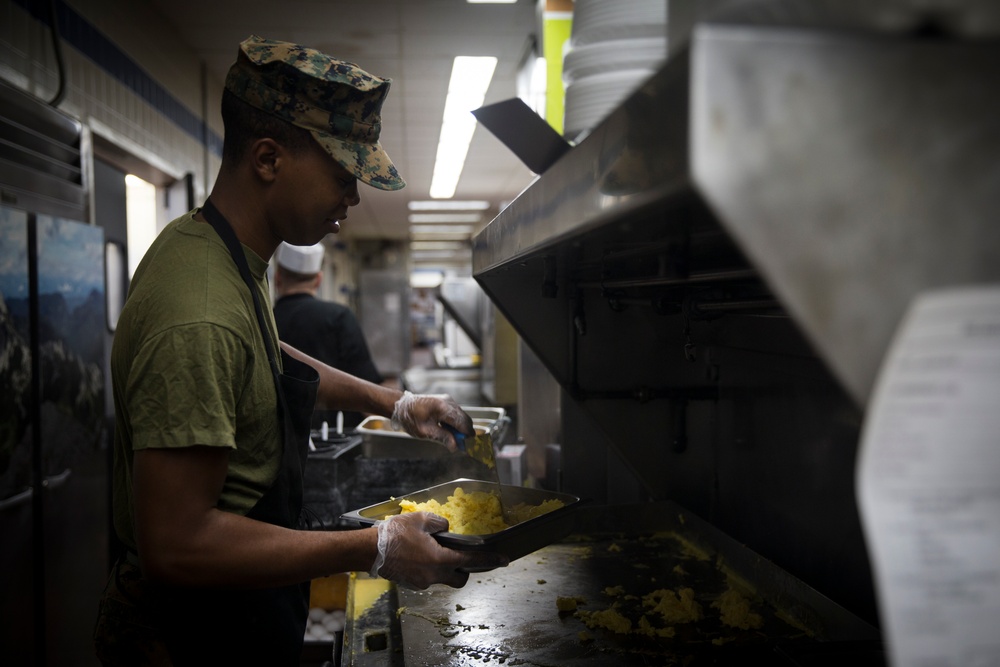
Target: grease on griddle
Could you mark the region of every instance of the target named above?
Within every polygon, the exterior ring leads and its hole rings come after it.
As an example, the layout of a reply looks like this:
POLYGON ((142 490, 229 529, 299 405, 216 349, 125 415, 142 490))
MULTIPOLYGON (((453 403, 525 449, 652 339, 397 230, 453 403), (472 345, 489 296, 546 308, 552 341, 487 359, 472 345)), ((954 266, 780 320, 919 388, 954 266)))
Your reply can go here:
MULTIPOLYGON (((765 625, 770 625, 777 635, 787 637, 802 627, 787 623, 786 618, 763 602, 748 583, 733 574, 723 561, 682 536, 672 532, 659 532, 636 537, 617 536, 606 549, 593 550, 590 556, 624 560, 634 571, 627 582, 606 582, 602 593, 615 599, 603 609, 581 609, 586 601, 570 596, 558 597, 556 603, 561 615, 576 605, 577 609, 572 614, 591 631, 600 631, 605 639, 640 641, 677 647, 677 643, 711 645, 754 642, 766 639, 765 625), (669 564, 666 569, 649 570, 649 574, 640 574, 641 558, 649 558, 652 553, 656 561, 669 564)), ((595 640, 591 634, 580 635, 580 642, 595 640)))

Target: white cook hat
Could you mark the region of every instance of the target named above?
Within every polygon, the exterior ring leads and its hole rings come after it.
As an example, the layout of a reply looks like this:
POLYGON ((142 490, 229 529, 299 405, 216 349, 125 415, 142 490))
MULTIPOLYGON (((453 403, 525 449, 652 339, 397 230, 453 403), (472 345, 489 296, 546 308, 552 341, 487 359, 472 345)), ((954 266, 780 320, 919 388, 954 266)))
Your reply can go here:
POLYGON ((282 241, 277 251, 276 256, 277 261, 283 268, 297 273, 309 275, 320 271, 324 254, 324 248, 321 242, 311 246, 294 246, 282 241))

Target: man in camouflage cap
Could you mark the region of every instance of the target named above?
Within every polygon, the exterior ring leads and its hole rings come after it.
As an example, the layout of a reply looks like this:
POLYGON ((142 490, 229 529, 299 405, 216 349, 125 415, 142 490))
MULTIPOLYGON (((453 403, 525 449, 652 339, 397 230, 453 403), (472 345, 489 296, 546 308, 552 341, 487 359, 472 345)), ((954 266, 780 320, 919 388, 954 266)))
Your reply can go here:
POLYGON ((374 527, 351 531, 309 530, 302 522, 302 474, 313 407, 384 415, 415 437, 434 439, 454 451, 455 440, 442 423, 473 436, 472 420, 450 396, 414 394, 363 380, 330 367, 277 340, 267 279, 268 262, 281 242, 310 246, 338 228, 359 200, 357 181, 390 191, 404 185, 379 142, 379 113, 390 83, 352 65, 298 45, 252 37, 243 43, 227 78, 221 106, 225 133, 221 168, 206 204, 174 220, 158 235, 136 269, 115 333, 111 362, 116 421, 113 478, 115 531, 124 549, 109 578, 95 629, 95 650, 104 665, 299 664, 306 621, 310 580, 341 572, 361 571, 420 589, 439 583, 460 588, 471 572, 506 565, 504 556, 444 549, 431 534, 448 529, 446 519, 422 512, 394 516, 374 527))
POLYGON ((315 50, 297 45, 252 36, 241 44, 237 62, 231 67, 226 80, 226 89, 248 104, 309 131, 313 138, 340 164, 361 181, 382 190, 399 190, 405 185, 379 141, 381 129, 380 112, 391 81, 369 74, 352 63, 332 58, 315 50))

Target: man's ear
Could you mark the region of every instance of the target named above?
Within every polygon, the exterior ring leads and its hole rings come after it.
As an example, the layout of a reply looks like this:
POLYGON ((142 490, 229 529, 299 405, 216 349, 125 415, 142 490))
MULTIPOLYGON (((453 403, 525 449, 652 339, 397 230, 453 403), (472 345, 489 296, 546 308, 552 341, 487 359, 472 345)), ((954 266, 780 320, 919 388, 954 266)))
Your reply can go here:
POLYGON ((265 182, 271 182, 275 177, 279 167, 283 153, 282 147, 271 138, 260 138, 253 143, 250 150, 250 160, 254 173, 265 182))

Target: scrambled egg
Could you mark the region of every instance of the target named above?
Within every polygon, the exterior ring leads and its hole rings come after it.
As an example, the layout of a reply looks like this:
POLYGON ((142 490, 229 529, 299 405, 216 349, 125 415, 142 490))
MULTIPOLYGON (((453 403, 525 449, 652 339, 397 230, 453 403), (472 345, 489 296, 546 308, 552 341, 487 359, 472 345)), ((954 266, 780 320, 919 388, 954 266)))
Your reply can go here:
POLYGON ((603 628, 618 634, 629 634, 632 630, 632 621, 628 618, 624 616, 617 610, 616 605, 610 608, 599 611, 587 611, 581 610, 577 612, 577 615, 588 628, 594 629, 603 628))
POLYGON ((694 598, 694 592, 692 588, 682 588, 675 592, 668 589, 661 589, 653 591, 643 596, 643 606, 651 608, 653 612, 659 613, 665 624, 696 622, 702 618, 702 607, 694 598))
POLYGON ((761 615, 751 611, 751 602, 736 590, 730 589, 720 595, 712 604, 712 607, 720 610, 720 616, 722 623, 728 626, 745 630, 762 628, 763 620, 761 615))
POLYGON ((644 614, 640 619, 638 624, 637 633, 645 636, 654 637, 671 638, 675 636, 676 632, 675 628, 671 626, 660 628, 653 627, 653 626, 644 614))
POLYGON ((564 507, 564 503, 557 499, 548 499, 537 505, 518 504, 508 509, 508 513, 512 521, 511 526, 537 517, 560 508, 564 507))
POLYGON ((576 596, 557 596, 556 601, 557 610, 561 613, 575 612, 577 609, 579 604, 585 603, 585 601, 582 597, 576 596))
POLYGON ((446 518, 449 522, 449 532, 468 535, 482 535, 496 533, 508 527, 565 506, 563 502, 557 499, 549 499, 538 505, 520 504, 508 510, 513 523, 508 524, 503 516, 499 497, 495 493, 474 491, 467 493, 460 487, 456 487, 445 503, 441 503, 434 498, 420 503, 404 499, 399 501, 402 513, 418 511, 427 511, 446 518))

